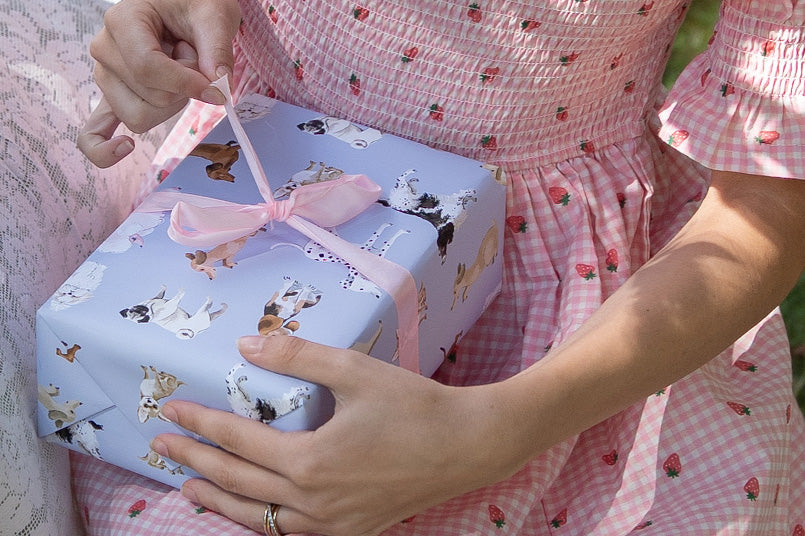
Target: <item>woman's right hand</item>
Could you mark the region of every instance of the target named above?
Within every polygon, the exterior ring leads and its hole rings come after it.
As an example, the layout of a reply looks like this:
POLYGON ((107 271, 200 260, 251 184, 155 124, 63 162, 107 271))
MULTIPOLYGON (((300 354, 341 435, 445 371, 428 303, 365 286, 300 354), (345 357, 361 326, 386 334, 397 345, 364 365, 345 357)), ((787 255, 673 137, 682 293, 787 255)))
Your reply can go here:
POLYGON ((223 104, 223 96, 209 84, 224 75, 231 75, 233 66, 232 42, 240 22, 240 11, 236 0, 124 0, 108 9, 104 18, 104 26, 91 43, 90 52, 96 61, 95 79, 104 97, 78 136, 78 148, 98 167, 107 167, 116 163, 133 150, 134 142, 129 136, 113 136, 121 122, 135 133, 142 133, 170 118, 183 108, 189 98, 196 98, 212 104, 223 104))

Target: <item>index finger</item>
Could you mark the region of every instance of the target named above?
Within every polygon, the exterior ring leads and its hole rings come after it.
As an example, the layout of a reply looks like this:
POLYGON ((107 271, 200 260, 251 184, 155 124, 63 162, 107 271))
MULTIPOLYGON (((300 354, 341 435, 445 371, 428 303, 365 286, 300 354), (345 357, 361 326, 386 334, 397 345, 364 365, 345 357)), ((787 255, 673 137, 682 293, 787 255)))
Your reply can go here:
POLYGON ((77 139, 77 146, 82 153, 97 166, 103 168, 112 166, 132 151, 134 147, 134 142, 130 137, 121 135, 114 138, 114 133, 121 122, 104 97, 91 114, 86 123, 79 133, 77 139))
POLYGON ((214 443, 225 450, 252 462, 273 470, 285 466, 285 455, 297 451, 286 444, 288 435, 261 422, 220 410, 212 409, 192 402, 175 400, 165 404, 161 410, 162 414, 176 424, 189 431, 199 435, 214 443))

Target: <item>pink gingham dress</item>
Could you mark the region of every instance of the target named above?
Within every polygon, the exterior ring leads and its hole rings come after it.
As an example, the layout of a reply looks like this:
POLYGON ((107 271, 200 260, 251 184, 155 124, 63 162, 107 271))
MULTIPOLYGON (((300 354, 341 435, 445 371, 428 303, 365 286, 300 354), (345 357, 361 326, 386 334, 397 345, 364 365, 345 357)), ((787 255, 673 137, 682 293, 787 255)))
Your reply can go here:
MULTIPOLYGON (((601 303, 679 229, 696 208, 707 187, 706 167, 805 179, 805 4, 792 0, 769 1, 725 0, 711 47, 688 68, 664 102, 660 81, 671 43, 688 3, 682 0, 412 1, 362 0, 242 1, 243 23, 236 43, 238 94, 258 92, 440 148, 503 166, 509 183, 504 291, 435 377, 457 385, 499 381, 529 366, 573 332, 601 303)), ((791 393, 790 357, 783 324, 776 310, 726 351, 699 370, 532 461, 511 479, 451 500, 390 528, 391 535, 603 535, 646 534, 799 536, 805 532, 805 424, 791 393)), ((244 534, 250 531, 187 502, 176 491, 80 455, 73 455, 74 488, 90 534, 244 534)), ((187 111, 155 167, 158 176, 169 170, 168 157, 188 151, 210 127, 216 112, 198 104, 187 111)), ((606 348, 589 359, 606 358, 606 348)))

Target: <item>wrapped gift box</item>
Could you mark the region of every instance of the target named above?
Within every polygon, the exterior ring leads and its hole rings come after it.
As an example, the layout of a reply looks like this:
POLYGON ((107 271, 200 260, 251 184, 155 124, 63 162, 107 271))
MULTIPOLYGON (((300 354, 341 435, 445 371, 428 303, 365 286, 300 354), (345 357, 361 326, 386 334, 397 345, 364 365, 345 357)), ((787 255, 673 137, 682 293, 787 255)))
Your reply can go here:
MULTIPOLYGON (((139 208, 96 250, 38 311, 36 339, 39 393, 38 433, 52 441, 177 487, 193 473, 150 451, 149 440, 161 432, 184 432, 161 416, 159 407, 170 399, 186 399, 258 419, 284 430, 316 428, 332 414, 333 402, 328 391, 317 385, 266 371, 245 362, 235 348, 238 336, 257 333, 301 337, 337 347, 354 348, 391 363, 397 359, 397 313, 394 298, 331 251, 282 222, 272 222, 236 240, 206 249, 194 249, 173 241, 168 234, 170 212, 139 208)), ((275 199, 282 200, 302 185, 333 180, 344 174, 365 174, 383 189, 379 199, 356 217, 327 231, 407 269, 415 281, 420 371, 429 376, 453 353, 455 346, 500 289, 505 188, 495 167, 263 97, 249 96, 238 105, 238 114, 264 168, 275 199)), ((190 194, 246 204, 259 202, 260 194, 230 123, 224 119, 163 182, 153 196, 169 193, 190 194)))

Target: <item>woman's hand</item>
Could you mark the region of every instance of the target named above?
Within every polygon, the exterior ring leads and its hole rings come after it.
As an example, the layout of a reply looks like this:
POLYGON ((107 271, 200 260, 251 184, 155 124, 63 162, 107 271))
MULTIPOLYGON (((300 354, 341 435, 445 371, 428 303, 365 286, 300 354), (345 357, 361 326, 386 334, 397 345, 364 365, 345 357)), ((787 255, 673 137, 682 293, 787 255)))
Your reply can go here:
POLYGON ((116 163, 133 149, 133 140, 127 136, 114 137, 115 128, 122 122, 133 132, 142 133, 170 118, 185 106, 188 98, 196 98, 214 104, 223 104, 223 96, 209 84, 224 75, 231 75, 233 66, 232 43, 240 21, 240 11, 236 0, 124 0, 106 10, 103 28, 92 41, 89 51, 96 60, 95 79, 104 96, 79 135, 78 146, 92 162, 101 167, 107 167, 116 163))
POLYGON ((495 417, 495 401, 486 387, 451 388, 353 351, 329 348, 294 337, 246 337, 240 340, 240 352, 250 361, 266 369, 316 382, 330 388, 336 400, 335 416, 316 431, 286 433, 249 419, 185 402, 170 402, 163 407, 163 414, 181 426, 222 446, 221 450, 180 435, 160 434, 151 446, 177 463, 191 467, 209 480, 188 480, 182 492, 195 502, 261 532, 266 503, 279 503, 278 523, 283 533, 309 532, 351 536, 375 534, 409 516, 462 493, 505 478, 518 469, 517 463, 504 462, 505 425, 495 417))

